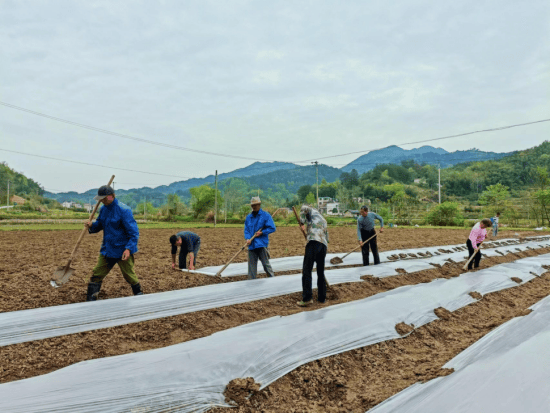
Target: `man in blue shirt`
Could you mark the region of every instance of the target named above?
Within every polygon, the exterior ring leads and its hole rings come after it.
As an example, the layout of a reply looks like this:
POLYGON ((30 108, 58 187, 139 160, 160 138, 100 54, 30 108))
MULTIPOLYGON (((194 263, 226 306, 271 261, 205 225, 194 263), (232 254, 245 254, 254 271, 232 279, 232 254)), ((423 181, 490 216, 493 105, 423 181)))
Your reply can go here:
MULTIPOLYGON (((359 245, 376 234, 374 227, 375 223, 375 219, 379 220, 381 228, 379 232, 383 232, 383 227, 384 225, 383 218, 374 212, 369 212, 368 206, 362 206, 360 210, 360 216, 357 221, 357 232, 359 245)), ((362 250, 363 266, 369 266, 369 245, 372 250, 375 265, 380 264, 380 260, 377 247, 377 237, 373 237, 368 243, 363 243, 362 250)))
POLYGON ((131 286, 134 295, 143 295, 139 281, 134 270, 134 254, 138 251, 137 244, 139 237, 139 231, 131 209, 116 199, 114 190, 106 185, 99 188, 98 194, 94 199, 103 204, 96 222, 85 221, 84 225, 88 228, 88 233, 96 233, 103 230, 104 234, 99 257, 88 286, 87 301, 96 301, 101 287, 102 281, 117 263, 125 279, 131 286))
POLYGON ((253 211, 245 218, 244 236, 247 242, 248 247, 248 279, 255 279, 257 274, 257 263, 259 258, 268 277, 273 277, 274 275, 272 268, 269 262, 269 253, 267 248, 269 243, 268 235, 276 231, 274 222, 270 214, 261 209, 261 201, 259 197, 253 197, 250 204, 253 211), (250 239, 255 235, 257 236, 252 240, 250 239))
POLYGON ((179 263, 179 269, 187 269, 187 255, 189 255, 189 270, 195 270, 197 255, 200 249, 200 237, 195 233, 188 231, 182 231, 170 237, 170 242, 172 245, 172 269, 175 269, 177 247, 180 246, 179 263))

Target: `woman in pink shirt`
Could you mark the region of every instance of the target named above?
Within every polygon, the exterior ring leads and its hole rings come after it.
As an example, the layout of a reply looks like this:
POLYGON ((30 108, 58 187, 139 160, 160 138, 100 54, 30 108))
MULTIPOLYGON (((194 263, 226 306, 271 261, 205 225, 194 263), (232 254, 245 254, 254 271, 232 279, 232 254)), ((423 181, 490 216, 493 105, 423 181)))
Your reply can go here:
MULTIPOLYGON (((478 249, 479 245, 483 242, 487 235, 487 230, 485 229, 492 226, 491 220, 486 218, 479 222, 475 224, 472 229, 466 244, 469 251, 469 258, 474 254, 476 249, 478 249)), ((474 268, 478 268, 482 256, 481 252, 478 252, 472 261, 471 260, 468 266, 468 270, 471 270, 473 265, 474 268)))

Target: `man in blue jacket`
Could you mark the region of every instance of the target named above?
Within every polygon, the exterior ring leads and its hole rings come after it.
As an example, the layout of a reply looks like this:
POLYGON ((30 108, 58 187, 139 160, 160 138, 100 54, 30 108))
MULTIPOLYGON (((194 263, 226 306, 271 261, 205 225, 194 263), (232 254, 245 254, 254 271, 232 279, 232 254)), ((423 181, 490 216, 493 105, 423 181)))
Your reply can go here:
POLYGON ((141 287, 134 270, 134 255, 137 251, 137 244, 139 236, 139 230, 130 208, 116 199, 114 190, 106 185, 99 188, 98 194, 94 199, 104 204, 95 223, 87 220, 84 224, 88 229, 88 233, 96 233, 103 230, 104 234, 99 257, 88 286, 87 295, 87 301, 96 301, 101 287, 102 281, 117 263, 125 279, 131 286, 134 295, 143 295, 141 287))
POLYGON ((270 214, 261 209, 261 202, 259 197, 253 197, 250 204, 253 211, 246 217, 244 231, 244 236, 249 247, 248 252, 248 279, 255 279, 257 274, 257 263, 259 258, 268 277, 273 277, 274 275, 272 268, 269 262, 269 253, 267 248, 269 243, 268 235, 276 231, 274 222, 270 214), (257 236, 252 240, 250 239, 255 235, 257 236))

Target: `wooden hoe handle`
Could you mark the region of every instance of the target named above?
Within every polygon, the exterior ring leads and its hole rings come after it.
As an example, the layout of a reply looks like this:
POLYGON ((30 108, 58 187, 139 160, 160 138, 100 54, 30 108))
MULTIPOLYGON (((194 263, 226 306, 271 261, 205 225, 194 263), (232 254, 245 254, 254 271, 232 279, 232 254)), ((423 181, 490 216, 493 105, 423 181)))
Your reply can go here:
MULTIPOLYGON (((81 232, 81 233, 71 254, 69 261, 69 264, 73 259, 75 254, 84 236, 88 231, 88 228, 84 228, 81 232)), ((91 222, 99 206, 100 201, 97 201, 90 215, 89 220, 91 222)), ((113 181, 115 177, 113 174, 107 185, 110 186, 113 181)))
MULTIPOLYGON (((229 261, 216 273, 216 276, 221 276, 221 274, 234 259, 247 247, 248 243, 245 243, 229 261)), ((250 241, 252 241, 256 238, 256 234, 254 234, 254 236, 250 238, 250 241)))
POLYGON ((361 247, 366 243, 378 235, 376 232, 375 234, 368 239, 364 241, 348 253, 341 258, 342 260, 350 254, 361 247))
POLYGON ((483 243, 483 240, 479 245, 477 249, 475 249, 473 254, 472 255, 468 260, 465 265, 464 264, 463 270, 467 270, 468 266, 470 263, 472 261, 479 251, 480 248, 483 243))
POLYGON ((292 208, 295 216, 297 220, 298 225, 306 241, 307 241, 307 235, 303 228, 302 227, 300 223, 300 219, 296 210, 294 206, 292 208))

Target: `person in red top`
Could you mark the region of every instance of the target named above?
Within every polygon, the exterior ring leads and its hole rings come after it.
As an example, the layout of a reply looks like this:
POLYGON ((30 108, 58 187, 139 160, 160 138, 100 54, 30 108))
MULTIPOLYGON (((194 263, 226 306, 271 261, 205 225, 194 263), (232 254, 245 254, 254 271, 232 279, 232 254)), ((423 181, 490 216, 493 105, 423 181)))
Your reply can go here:
MULTIPOLYGON (((487 232, 486 228, 490 228, 492 225, 491 220, 486 218, 479 222, 475 224, 472 229, 466 244, 469 251, 469 258, 473 255, 487 236, 487 232)), ((474 258, 468 265, 468 270, 471 270, 473 265, 473 268, 478 268, 482 255, 480 251, 478 251, 474 258)))

